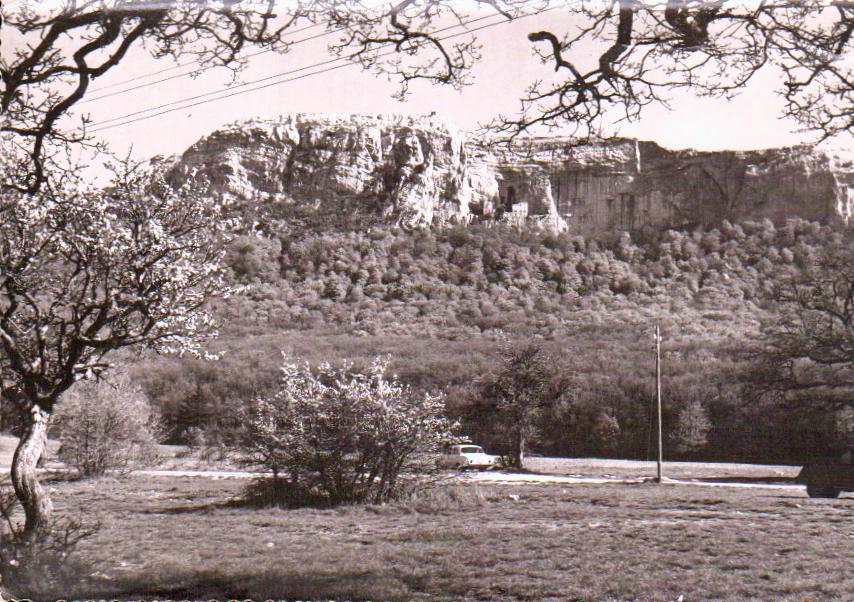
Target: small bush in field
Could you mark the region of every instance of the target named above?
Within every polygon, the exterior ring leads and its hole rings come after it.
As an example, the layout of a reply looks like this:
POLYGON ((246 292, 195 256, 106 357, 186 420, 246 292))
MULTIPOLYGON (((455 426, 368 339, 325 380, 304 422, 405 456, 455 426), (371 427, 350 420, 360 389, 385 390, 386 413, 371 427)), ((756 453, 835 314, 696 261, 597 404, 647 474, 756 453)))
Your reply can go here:
POLYGON ((126 471, 152 464, 157 460, 157 438, 159 431, 159 417, 140 388, 125 374, 120 373, 108 381, 96 382, 82 381, 75 384, 61 399, 54 421, 60 435, 59 459, 83 477, 103 475, 108 471, 126 471))
POLYGON ((274 396, 257 399, 243 418, 244 426, 240 446, 248 463, 261 466, 273 472, 274 479, 265 479, 257 486, 265 491, 254 492, 288 505, 331 504, 362 502, 380 503, 396 498, 411 487, 433 462, 432 452, 451 439, 451 425, 444 415, 445 407, 443 397, 413 391, 396 380, 385 378, 388 360, 375 360, 366 374, 355 373, 348 367, 337 369, 325 364, 312 371, 309 365, 284 364, 281 390, 274 396))
POLYGON ((501 499, 500 493, 493 488, 456 484, 440 484, 414 491, 400 500, 395 506, 409 511, 421 514, 438 514, 465 509, 479 508, 501 499))
POLYGON ((1 488, 0 493, 0 597, 27 597, 37 599, 55 599, 80 583, 85 567, 76 557, 72 557, 78 544, 96 533, 101 526, 96 523, 85 525, 78 520, 66 518, 53 523, 50 528, 32 535, 26 534, 19 520, 22 510, 14 492, 11 488, 1 488))

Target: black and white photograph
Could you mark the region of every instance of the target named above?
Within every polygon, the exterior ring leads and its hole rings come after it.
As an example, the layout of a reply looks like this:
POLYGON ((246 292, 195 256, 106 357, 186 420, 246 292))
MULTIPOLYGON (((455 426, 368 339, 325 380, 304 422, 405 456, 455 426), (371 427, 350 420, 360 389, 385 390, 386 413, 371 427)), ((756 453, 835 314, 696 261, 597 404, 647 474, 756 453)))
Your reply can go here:
POLYGON ((0 5, 0 601, 289 601, 854 602, 854 1, 844 0, 1 0, 0 5))

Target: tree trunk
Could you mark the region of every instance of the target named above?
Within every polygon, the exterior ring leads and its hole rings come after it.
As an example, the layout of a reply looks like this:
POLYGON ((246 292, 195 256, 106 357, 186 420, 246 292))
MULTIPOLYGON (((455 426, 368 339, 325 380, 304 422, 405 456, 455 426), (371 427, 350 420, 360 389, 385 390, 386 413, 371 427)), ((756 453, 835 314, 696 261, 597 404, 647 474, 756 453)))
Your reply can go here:
POLYGON ((516 434, 514 445, 512 460, 514 467, 522 471, 525 456, 526 438, 524 432, 520 429, 516 434))
POLYGON ((26 423, 13 457, 11 475, 15 492, 25 511, 25 534, 30 540, 48 529, 52 507, 49 496, 39 484, 36 474, 37 463, 46 447, 47 429, 50 414, 35 405, 26 417, 26 423))

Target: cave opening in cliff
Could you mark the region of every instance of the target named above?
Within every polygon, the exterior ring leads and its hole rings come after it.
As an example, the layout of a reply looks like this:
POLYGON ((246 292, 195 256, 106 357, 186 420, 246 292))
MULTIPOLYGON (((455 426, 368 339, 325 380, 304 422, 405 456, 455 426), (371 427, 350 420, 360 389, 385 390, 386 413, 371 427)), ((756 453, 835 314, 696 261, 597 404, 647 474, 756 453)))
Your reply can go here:
POLYGON ((513 205, 516 201, 516 193, 514 185, 509 185, 507 191, 507 196, 505 202, 505 211, 511 212, 513 208, 513 205))

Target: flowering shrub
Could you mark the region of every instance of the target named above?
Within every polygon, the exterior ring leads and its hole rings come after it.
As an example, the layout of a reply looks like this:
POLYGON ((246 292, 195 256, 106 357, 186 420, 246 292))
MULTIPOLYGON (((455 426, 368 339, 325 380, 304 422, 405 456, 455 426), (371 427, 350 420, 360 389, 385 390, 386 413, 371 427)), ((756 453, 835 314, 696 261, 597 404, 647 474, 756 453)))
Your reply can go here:
POLYGON ((432 463, 430 454, 451 439, 451 424, 444 416, 444 398, 427 393, 416 393, 393 378, 385 378, 388 359, 375 359, 367 374, 353 373, 349 366, 339 370, 324 363, 313 372, 308 364, 297 364, 286 361, 282 368, 281 391, 271 397, 257 399, 243 417, 243 433, 240 446, 247 462, 272 471, 274 491, 281 502, 296 504, 316 503, 329 504, 360 502, 379 503, 394 498, 417 481, 432 463))

